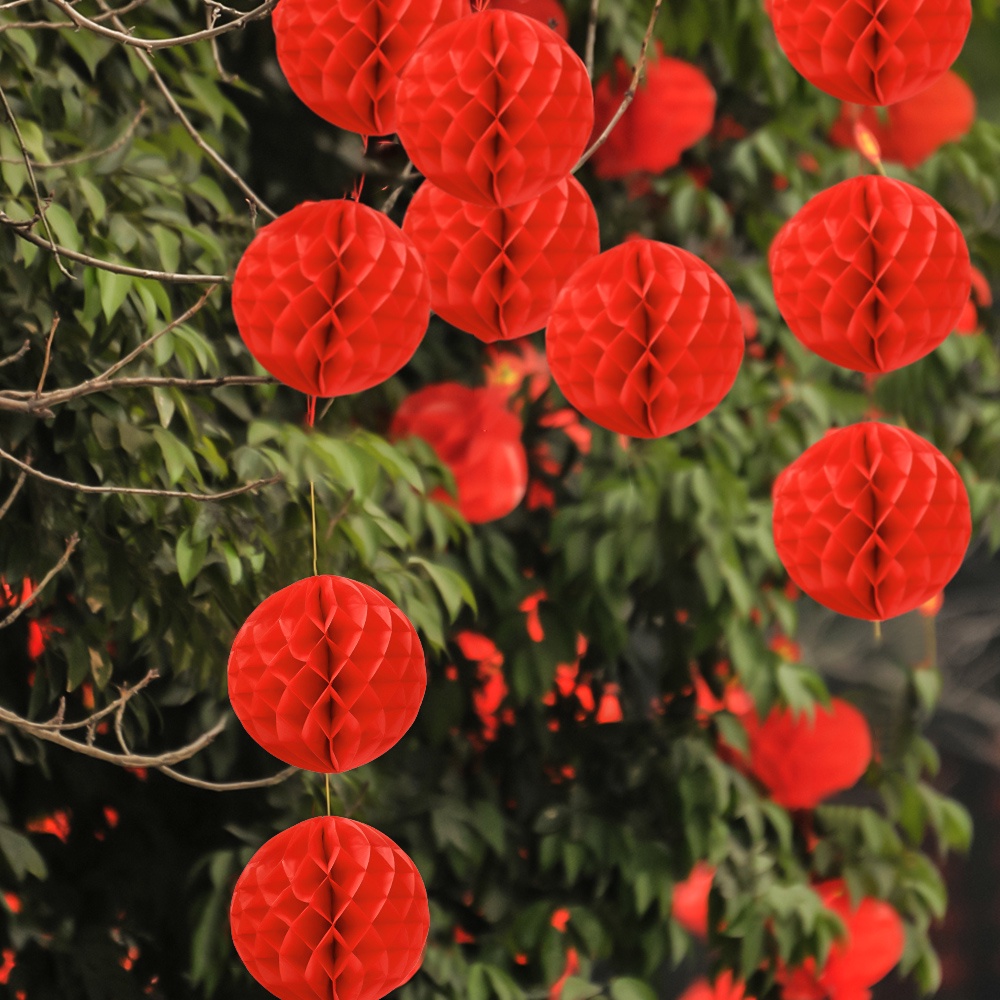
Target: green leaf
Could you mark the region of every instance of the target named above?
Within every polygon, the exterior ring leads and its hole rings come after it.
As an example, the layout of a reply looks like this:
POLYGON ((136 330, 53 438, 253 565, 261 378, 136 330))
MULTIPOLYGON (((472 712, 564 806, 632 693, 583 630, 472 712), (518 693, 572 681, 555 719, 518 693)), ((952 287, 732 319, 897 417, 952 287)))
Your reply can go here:
POLYGON ((0 825, 0 851, 5 857, 19 882, 23 881, 28 874, 44 880, 48 875, 45 861, 32 844, 28 837, 6 825, 0 825))
POLYGON ((110 321, 117 312, 125 300, 131 288, 132 282, 131 277, 102 269, 97 272, 97 277, 100 294, 101 307, 106 320, 110 321))
POLYGON ((469 605, 475 612, 476 608, 475 596, 466 580, 457 572, 418 556, 411 556, 408 560, 408 564, 418 566, 425 571, 439 593, 453 623, 464 605, 469 605))
POLYGON ((175 553, 178 572, 182 583, 186 586, 197 576, 204 563, 208 550, 209 543, 206 539, 197 543, 192 543, 191 536, 191 528, 184 530, 177 540, 175 553))
POLYGON ((656 993, 648 984, 639 979, 627 977, 612 978, 609 984, 609 990, 612 1000, 656 1000, 656 993))

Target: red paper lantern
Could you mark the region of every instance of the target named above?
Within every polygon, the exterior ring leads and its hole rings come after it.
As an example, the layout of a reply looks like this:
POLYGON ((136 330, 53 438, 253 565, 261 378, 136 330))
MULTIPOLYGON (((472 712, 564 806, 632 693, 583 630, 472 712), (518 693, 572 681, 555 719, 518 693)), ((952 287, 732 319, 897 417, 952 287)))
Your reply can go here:
POLYGON ((981 332, 982 328, 979 321, 978 308, 989 308, 993 303, 992 290, 986 277, 979 269, 972 266, 972 290, 969 301, 965 304, 963 311, 956 324, 955 332, 961 335, 973 335, 981 332))
MULTIPOLYGON (((662 44, 656 43, 657 57, 647 65, 645 82, 640 85, 633 100, 605 142, 592 156, 595 173, 600 178, 617 178, 639 171, 657 174, 678 163, 682 152, 694 145, 709 133, 713 125, 716 105, 716 93, 708 79, 700 69, 689 63, 663 55, 662 44)), ((615 114, 631 82, 632 70, 620 57, 615 63, 614 75, 606 74, 595 85, 595 133, 600 135, 615 114)))
POLYGON ((563 6, 556 0, 490 0, 488 5, 491 9, 513 11, 536 19, 547 25, 564 39, 568 39, 569 27, 568 20, 563 6))
POLYGON ((644 239, 633 239, 600 255, 583 265, 563 288, 557 300, 546 333, 547 356, 552 375, 568 400, 584 415, 607 429, 637 437, 651 438, 673 433, 701 419, 721 401, 736 380, 745 342, 738 305, 730 289, 706 263, 680 248, 644 239))
POLYGON ((781 473, 774 484, 773 532, 778 555, 793 581, 814 600, 839 613, 868 620, 885 620, 913 610, 942 590, 960 566, 972 533, 969 499, 957 470, 933 445, 907 430, 872 421, 831 431, 781 473))
POLYGON ((771 15, 777 39, 792 65, 815 86, 842 100, 867 105, 895 104, 927 88, 952 65, 962 48, 971 23, 971 0, 888 0, 860 3, 855 0, 771 0, 771 15))
POLYGON ((435 185, 461 199, 479 204, 507 207, 540 196, 568 175, 583 151, 593 126, 593 99, 587 69, 566 42, 539 21, 507 10, 488 10, 440 28, 421 46, 403 73, 397 96, 398 136, 417 168, 435 185))
POLYGON ((272 755, 290 764, 315 771, 340 772, 368 763, 392 747, 406 733, 416 716, 427 685, 423 651, 412 624, 393 602, 371 587, 342 577, 323 575, 303 579, 271 595, 252 612, 234 640, 228 667, 228 685, 232 708, 251 736, 272 755))
POLYGON ((542 196, 509 208, 488 207, 466 203, 427 182, 420 186, 409 207, 402 227, 424 258, 430 276, 432 309, 448 322, 486 342, 515 339, 545 327, 558 292, 580 266, 600 251, 597 215, 587 193, 573 177, 567 177, 542 196))
POLYGON ((673 891, 671 906, 671 916, 691 933, 704 938, 708 932, 708 900, 716 869, 704 862, 697 862, 686 879, 676 884, 673 891))
POLYGON ((232 308, 241 337, 256 360, 277 379, 306 394, 322 397, 350 394, 368 389, 386 380, 409 361, 425 334, 430 314, 430 288, 425 267, 411 240, 385 216, 355 201, 305 202, 258 231, 236 269, 232 293, 232 308))
POLYGON ((681 995, 680 1000, 755 1000, 745 992, 745 985, 734 977, 733 973, 729 970, 723 970, 713 983, 705 979, 698 980, 691 984, 685 992, 681 995))
MULTIPOLYGON (((443 383, 421 389, 404 400, 391 423, 390 434, 393 439, 417 436, 428 442, 440 459, 454 474, 458 495, 458 509, 470 523, 483 523, 505 517, 520 503, 526 491, 528 474, 526 454, 521 440, 522 426, 518 418, 505 407, 503 392, 490 388, 472 388, 455 383, 443 383)), ((450 502, 450 498, 442 491, 439 498, 450 502)))
POLYGON ((395 106, 399 75, 421 42, 434 30, 469 13, 467 0, 282 0, 272 15, 279 64, 294 93, 314 112, 338 127, 366 135, 383 135, 396 130, 395 106))
POLYGON ((875 175, 852 178, 816 195, 782 227, 772 244, 769 260, 777 304, 790 329, 805 346, 830 362, 867 373, 884 373, 909 364, 935 349, 952 331, 969 296, 971 274, 968 247, 956 222, 933 198, 909 184, 875 175))
POLYGON ((419 967, 430 924, 426 890, 415 864, 391 839, 369 826, 342 817, 322 816, 304 821, 268 840, 252 858, 236 883, 230 911, 231 932, 237 952, 254 979, 281 1000, 377 1000, 410 979, 419 967))

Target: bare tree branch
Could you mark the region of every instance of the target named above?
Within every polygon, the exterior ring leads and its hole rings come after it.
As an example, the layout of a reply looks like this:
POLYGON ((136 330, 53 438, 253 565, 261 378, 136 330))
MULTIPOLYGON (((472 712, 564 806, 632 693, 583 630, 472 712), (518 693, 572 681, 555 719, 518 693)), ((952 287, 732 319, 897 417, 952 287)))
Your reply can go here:
POLYGON ((26 339, 22 344, 20 348, 12 354, 0 360, 0 368, 4 367, 17 361, 30 351, 32 345, 30 339, 26 339))
POLYGON ((158 770, 177 781, 201 789, 220 792, 266 788, 280 784, 299 772, 299 768, 289 767, 267 778, 235 782, 214 782, 196 778, 183 774, 168 766, 158 766, 158 770))
POLYGON ((596 35, 600 0, 591 0, 589 12, 585 49, 585 64, 589 78, 593 81, 596 39, 596 35))
MULTIPOLYGON (((79 542, 79 536, 75 534, 67 542, 66 547, 62 555, 55 565, 51 568, 37 585, 31 594, 1 620, 0 618, 0 630, 13 624, 37 599, 40 593, 48 584, 66 565, 79 542)), ((28 471, 34 471, 28 466, 28 471)))
POLYGON ((408 162, 406 166, 399 176, 399 182, 395 189, 391 192, 384 203, 381 208, 382 213, 389 215, 392 211, 395 205, 406 186, 407 182, 416 175, 416 170, 412 162, 408 162))
POLYGON ((22 470, 15 484, 7 498, 0 507, 0 521, 5 517, 24 484, 28 473, 22 470))
POLYGON ((55 313, 51 322, 49 331, 46 341, 45 351, 42 370, 37 387, 34 394, 35 400, 40 397, 49 368, 51 357, 51 350, 55 334, 60 322, 60 317, 58 313, 55 313))

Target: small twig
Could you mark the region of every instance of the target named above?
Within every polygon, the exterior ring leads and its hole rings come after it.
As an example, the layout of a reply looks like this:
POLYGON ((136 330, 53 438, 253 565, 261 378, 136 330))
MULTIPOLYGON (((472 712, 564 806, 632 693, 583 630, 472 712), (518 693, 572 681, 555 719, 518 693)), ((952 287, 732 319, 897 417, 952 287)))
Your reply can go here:
POLYGON ((37 387, 34 394, 35 400, 40 397, 49 368, 51 357, 51 350, 55 334, 60 322, 60 317, 58 313, 55 313, 51 322, 50 327, 46 341, 45 351, 42 370, 37 387))
POLYGON ((61 700, 60 709, 56 717, 46 723, 36 725, 43 725, 47 728, 64 732, 84 728, 93 728, 101 720, 108 715, 117 712, 133 698, 153 681, 159 678, 158 670, 152 669, 139 681, 131 687, 124 685, 119 687, 120 697, 103 708, 94 712, 85 718, 74 722, 64 722, 62 718, 65 707, 65 702, 61 700))
POLYGON ((281 783, 287 780, 300 770, 296 767, 289 767, 267 778, 235 782, 214 782, 192 777, 179 772, 168 766, 159 766, 158 770, 177 781, 201 789, 220 792, 256 789, 270 787, 281 783))
POLYGON ((12 490, 0 508, 0 521, 5 517, 24 484, 28 473, 22 470, 12 490))
POLYGON ((65 566, 68 562, 79 541, 78 535, 74 534, 68 540, 64 552, 58 561, 41 580, 30 595, 19 604, 0 621, 0 630, 13 624, 37 599, 40 593, 65 566))
POLYGON ((32 345, 30 339, 26 339, 22 344, 20 348, 12 354, 0 360, 0 368, 4 367, 17 361, 30 351, 32 345))
MULTIPOLYGON (((227 72, 222 64, 217 38, 213 36, 210 40, 210 46, 213 62, 220 80, 226 83, 233 83, 238 80, 238 76, 227 72)), ((214 28, 222 9, 220 5, 206 3, 205 8, 207 26, 209 29, 214 28)))
POLYGON ((406 186, 406 182, 412 178, 417 173, 412 162, 408 162, 406 167, 399 176, 399 183, 396 188, 392 191, 382 206, 381 210, 386 216, 390 214, 399 198, 406 186))
POLYGON ((589 78, 593 81, 594 73, 594 67, 597 25, 600 0, 591 0, 585 46, 585 64, 589 78))

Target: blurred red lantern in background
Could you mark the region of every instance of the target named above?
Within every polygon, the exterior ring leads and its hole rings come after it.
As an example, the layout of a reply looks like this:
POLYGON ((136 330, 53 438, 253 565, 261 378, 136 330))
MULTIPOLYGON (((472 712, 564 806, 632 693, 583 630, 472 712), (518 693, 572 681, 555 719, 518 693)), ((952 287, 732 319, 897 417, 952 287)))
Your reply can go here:
MULTIPOLYGON (((504 392, 493 388, 472 388, 456 383, 443 383, 426 387, 407 397, 397 411, 389 431, 393 440, 417 435, 427 441, 454 476, 458 494, 458 509, 470 523, 483 523, 504 517, 517 507, 526 492, 528 472, 526 455, 521 439, 523 427, 519 419, 506 408, 504 392)), ((451 502, 442 490, 438 498, 451 502)))
POLYGON ((470 13, 467 0, 311 0, 281 0, 272 15, 279 64, 294 93, 313 111, 336 126, 368 136, 387 134, 396 130, 395 98, 399 75, 419 45, 434 29, 470 13))
POLYGON ((320 772, 342 772, 369 762, 388 750, 404 735, 417 715, 426 687, 424 655, 414 627, 394 603, 373 588, 343 577, 324 575, 305 578, 271 595, 252 612, 234 640, 228 667, 229 695, 235 712, 252 738, 275 756, 289 764, 320 772))
MULTIPOLYGON (((694 145, 711 132, 716 108, 716 93, 705 74, 697 67, 687 62, 663 55, 662 43, 656 42, 657 57, 646 65, 645 82, 640 84, 631 103, 605 142, 592 156, 596 176, 603 178, 616 178, 635 172, 659 173, 678 163, 682 152, 694 145)), ((595 109, 595 133, 599 135, 614 116, 631 82, 632 70, 618 57, 613 74, 606 74, 597 81, 594 91, 595 109)))
POLYGON ((705 979, 700 979, 691 984, 681 996, 679 1000, 755 1000, 745 990, 744 984, 735 978, 731 970, 723 970, 713 983, 705 979))
POLYGON ((673 891, 671 906, 671 916, 691 933, 704 938, 708 932, 708 899, 715 874, 715 867, 703 862, 697 862, 686 879, 676 884, 673 891))
POLYGON ((910 184, 875 175, 852 178, 816 195, 780 229, 771 246, 769 260, 777 305, 793 333, 808 348, 832 363, 867 373, 888 372, 916 361, 938 346, 954 328, 968 299, 971 275, 968 247, 956 222, 934 199, 910 184))
POLYGON ((556 0, 488 0, 488 8, 496 10, 508 10, 534 18, 544 23, 564 39, 568 39, 569 29, 568 20, 563 6, 556 0))
POLYGON ((968 496, 957 470, 934 446, 910 431, 871 421, 831 431, 781 473, 774 484, 773 532, 778 555, 793 581, 814 600, 843 615, 881 621, 914 610, 942 590, 959 568, 971 536, 971 516, 968 496))
POLYGON ((486 342, 515 339, 543 328, 548 320, 558 292, 580 266, 600 251, 597 214, 584 188, 570 176, 538 198, 505 209, 466 203, 425 181, 414 194, 402 226, 423 257, 430 276, 432 309, 448 322, 486 342))
POLYGON ((589 77, 582 61, 563 39, 537 20, 504 10, 487 10, 440 28, 422 44, 403 74, 397 95, 398 136, 417 169, 438 187, 465 201, 506 207, 538 197, 567 176, 584 150, 593 125, 593 100, 589 77))
POLYGON ((237 881, 230 910, 231 931, 236 950, 253 978, 281 1000, 377 1000, 410 979, 419 967, 429 928, 429 912, 425 887, 413 861, 389 838, 371 827, 342 817, 324 816, 306 820, 276 835, 256 852, 237 881))
POLYGON ((881 0, 879 4, 858 3, 853 0, 770 0, 770 12, 778 42, 793 66, 813 85, 842 100, 867 105, 895 104, 927 88, 952 65, 962 48, 971 23, 971 0, 881 0))
POLYGON ((553 377, 570 403, 588 418, 613 431, 644 438, 659 437, 687 427, 709 413, 728 392, 736 378, 745 346, 739 307, 730 289, 706 263, 680 248, 644 239, 633 239, 594 258, 580 268, 559 294, 546 333, 547 356, 553 377))
POLYGON ((388 379, 409 361, 425 334, 430 317, 430 288, 425 266, 411 240, 385 215, 351 200, 305 202, 259 230, 240 260, 233 282, 232 308, 241 337, 256 360, 280 381, 308 395, 323 397, 344 395, 366 390, 388 379))
POLYGON ((971 335, 981 332, 982 327, 979 321, 978 309, 991 307, 993 303, 992 291, 986 277, 979 269, 973 266, 971 270, 971 294, 955 327, 955 332, 962 335, 971 335))

